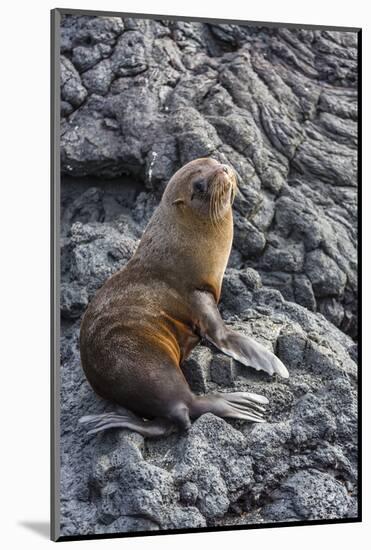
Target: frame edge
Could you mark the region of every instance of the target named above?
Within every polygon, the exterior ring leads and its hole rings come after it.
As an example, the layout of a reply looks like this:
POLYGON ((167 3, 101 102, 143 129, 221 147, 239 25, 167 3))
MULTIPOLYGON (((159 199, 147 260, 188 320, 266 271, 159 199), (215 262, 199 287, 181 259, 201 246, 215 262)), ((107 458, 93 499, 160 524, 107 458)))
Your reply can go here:
POLYGON ((137 19, 161 19, 163 18, 176 21, 179 20, 183 21, 198 22, 221 24, 225 23, 230 24, 253 26, 275 27, 294 28, 302 28, 310 30, 326 30, 346 32, 357 32, 361 30, 361 27, 350 27, 331 25, 321 25, 298 23, 272 22, 262 21, 256 21, 240 19, 211 18, 205 17, 164 14, 121 12, 105 10, 94 10, 70 8, 55 8, 60 15, 70 15, 110 17, 127 17, 137 19))
POLYGON ((51 394, 51 417, 50 422, 51 462, 50 474, 51 478, 50 501, 50 540, 57 541, 60 537, 60 460, 59 437, 60 433, 59 390, 59 288, 59 229, 60 171, 59 148, 60 74, 59 61, 60 39, 60 24, 61 14, 59 9, 53 9, 50 13, 51 19, 50 28, 51 32, 50 41, 50 100, 51 108, 50 131, 50 148, 51 173, 50 190, 50 230, 51 282, 50 286, 51 298, 51 384, 50 388, 51 394))

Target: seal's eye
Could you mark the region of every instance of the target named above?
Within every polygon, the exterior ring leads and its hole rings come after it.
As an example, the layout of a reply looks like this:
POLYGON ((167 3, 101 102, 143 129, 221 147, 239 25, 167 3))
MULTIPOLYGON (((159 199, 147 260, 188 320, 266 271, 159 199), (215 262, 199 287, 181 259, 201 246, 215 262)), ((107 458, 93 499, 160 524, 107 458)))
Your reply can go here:
POLYGON ((195 192, 200 193, 205 193, 207 189, 207 183, 205 180, 201 179, 200 180, 196 180, 193 184, 193 188, 195 192))

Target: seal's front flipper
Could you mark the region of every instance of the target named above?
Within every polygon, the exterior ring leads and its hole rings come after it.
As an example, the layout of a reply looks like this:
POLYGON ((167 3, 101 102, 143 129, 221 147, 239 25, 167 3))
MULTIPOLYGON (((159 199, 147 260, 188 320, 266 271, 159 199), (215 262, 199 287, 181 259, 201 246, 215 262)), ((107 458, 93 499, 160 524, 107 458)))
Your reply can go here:
POLYGON ((167 435, 174 430, 173 424, 164 419, 157 419, 146 421, 138 417, 131 413, 122 411, 120 414, 112 412, 95 415, 90 415, 84 416, 79 419, 79 423, 84 424, 89 430, 87 433, 88 435, 93 434, 112 428, 126 428, 137 432, 145 437, 153 437, 153 438, 167 435))
POLYGON ((228 331, 228 336, 227 345, 220 347, 223 352, 246 366, 252 367, 256 370, 262 370, 266 372, 270 375, 277 374, 284 378, 288 378, 289 374, 287 369, 283 363, 272 353, 263 346, 249 337, 232 331, 228 331))
POLYGON ((288 378, 289 374, 283 363, 272 353, 251 338, 233 331, 223 323, 214 298, 209 292, 199 291, 194 292, 194 307, 198 314, 198 324, 201 335, 210 341, 225 354, 230 356, 244 365, 249 366, 257 370, 262 370, 271 375, 277 374, 284 378, 288 378))

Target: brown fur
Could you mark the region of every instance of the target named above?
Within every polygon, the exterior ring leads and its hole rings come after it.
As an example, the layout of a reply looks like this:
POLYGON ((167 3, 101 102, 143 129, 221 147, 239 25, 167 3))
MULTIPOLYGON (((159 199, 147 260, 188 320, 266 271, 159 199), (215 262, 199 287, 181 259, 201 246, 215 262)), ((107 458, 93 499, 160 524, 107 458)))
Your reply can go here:
POLYGON ((191 293, 196 290, 208 290, 218 303, 224 273, 232 245, 233 231, 232 203, 236 187, 236 179, 232 169, 228 169, 213 159, 207 158, 190 162, 178 171, 170 180, 160 203, 146 229, 135 254, 125 267, 109 278, 92 300, 82 320, 80 339, 82 365, 89 382, 98 394, 123 406, 145 418, 162 417, 176 420, 177 408, 192 402, 193 396, 183 375, 180 366, 200 339, 198 328, 199 320, 192 308, 191 293), (204 195, 193 192, 197 180, 209 182, 209 192, 204 195))

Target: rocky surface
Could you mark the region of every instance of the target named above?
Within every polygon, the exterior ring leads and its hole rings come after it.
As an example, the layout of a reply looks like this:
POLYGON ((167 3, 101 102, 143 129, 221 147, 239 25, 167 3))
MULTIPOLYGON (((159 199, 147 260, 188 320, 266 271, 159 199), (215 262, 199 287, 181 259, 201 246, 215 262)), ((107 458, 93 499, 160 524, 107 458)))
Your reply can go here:
POLYGON ((63 179, 62 187, 61 360, 61 531, 67 535, 352 517, 357 516, 357 377, 356 152, 357 95, 356 34, 347 32, 309 31, 162 21, 67 16, 61 24, 62 131, 61 144, 63 179), (95 290, 130 258, 170 175, 186 161, 209 154, 234 166, 239 175, 240 193, 235 202, 235 243, 224 282, 221 306, 222 316, 236 329, 251 335, 278 354, 291 372, 288 380, 273 379, 240 365, 206 345, 198 346, 183 369, 195 392, 246 390, 264 394, 271 400, 266 425, 226 421, 209 414, 198 419, 187 433, 151 441, 125 430, 114 430, 89 438, 76 422, 80 416, 114 408, 94 394, 84 377, 79 360, 78 337, 81 316, 95 290))

